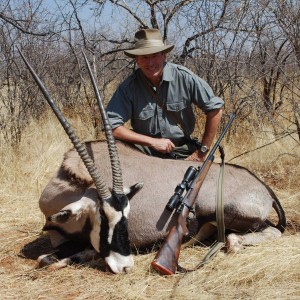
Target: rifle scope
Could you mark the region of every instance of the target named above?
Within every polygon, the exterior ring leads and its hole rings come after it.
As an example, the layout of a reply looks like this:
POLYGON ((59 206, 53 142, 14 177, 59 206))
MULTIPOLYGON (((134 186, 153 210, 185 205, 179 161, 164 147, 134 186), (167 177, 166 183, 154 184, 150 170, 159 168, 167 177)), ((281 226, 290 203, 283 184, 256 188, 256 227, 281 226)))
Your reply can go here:
POLYGON ((174 191, 174 193, 167 203, 166 208, 169 211, 173 211, 180 201, 182 197, 183 192, 189 188, 190 183, 194 178, 196 175, 198 171, 198 170, 196 167, 190 166, 187 170, 184 175, 184 177, 181 183, 177 185, 174 191))

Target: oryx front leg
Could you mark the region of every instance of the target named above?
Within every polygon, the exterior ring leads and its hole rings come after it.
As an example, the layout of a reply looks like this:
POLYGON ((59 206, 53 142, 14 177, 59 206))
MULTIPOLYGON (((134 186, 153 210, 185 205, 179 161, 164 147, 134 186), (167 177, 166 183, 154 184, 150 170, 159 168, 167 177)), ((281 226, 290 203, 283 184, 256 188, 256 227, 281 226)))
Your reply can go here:
POLYGON ((78 264, 82 264, 92 260, 100 255, 93 249, 86 249, 84 250, 79 252, 69 257, 67 257, 60 259, 55 257, 55 255, 43 255, 38 258, 38 263, 37 268, 43 268, 41 267, 47 268, 50 270, 57 270, 66 267, 75 263, 78 264))

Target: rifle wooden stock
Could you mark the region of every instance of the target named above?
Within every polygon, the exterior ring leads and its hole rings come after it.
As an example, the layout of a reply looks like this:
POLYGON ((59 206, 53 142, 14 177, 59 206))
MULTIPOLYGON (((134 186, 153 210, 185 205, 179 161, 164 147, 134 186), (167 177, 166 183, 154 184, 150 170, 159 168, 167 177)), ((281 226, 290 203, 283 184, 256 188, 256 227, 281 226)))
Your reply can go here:
POLYGON ((196 201, 198 193, 202 185, 211 165, 213 161, 213 155, 207 162, 203 169, 197 175, 193 185, 187 193, 184 207, 179 215, 177 224, 172 227, 169 233, 160 249, 157 253, 154 259, 151 263, 151 266, 162 275, 174 275, 177 269, 179 256, 182 243, 184 236, 188 235, 188 230, 186 226, 186 219, 189 215, 190 211, 189 207, 193 207, 196 201))

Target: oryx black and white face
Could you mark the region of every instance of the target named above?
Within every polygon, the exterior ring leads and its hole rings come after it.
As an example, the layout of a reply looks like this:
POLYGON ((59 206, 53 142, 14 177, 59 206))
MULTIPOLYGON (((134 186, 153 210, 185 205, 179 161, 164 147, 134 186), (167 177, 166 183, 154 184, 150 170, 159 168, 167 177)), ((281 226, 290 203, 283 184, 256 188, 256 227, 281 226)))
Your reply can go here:
POLYGON ((117 273, 130 271, 134 264, 131 253, 130 242, 128 232, 128 218, 130 210, 130 204, 129 199, 142 188, 143 184, 137 184, 129 188, 130 192, 128 193, 128 197, 124 194, 117 194, 113 192, 110 199, 106 199, 101 208, 97 212, 97 218, 99 218, 100 222, 95 224, 99 229, 99 233, 95 227, 96 230, 91 232, 91 240, 95 249, 97 249, 105 260, 112 272, 117 273), (95 248, 99 245, 99 249, 95 248))
POLYGON ((133 266, 133 259, 131 255, 130 243, 128 233, 128 217, 130 209, 129 201, 125 195, 118 195, 113 192, 111 198, 106 200, 100 210, 101 225, 100 238, 100 254, 105 260, 107 264, 114 273, 118 273, 123 271, 128 272, 133 266))

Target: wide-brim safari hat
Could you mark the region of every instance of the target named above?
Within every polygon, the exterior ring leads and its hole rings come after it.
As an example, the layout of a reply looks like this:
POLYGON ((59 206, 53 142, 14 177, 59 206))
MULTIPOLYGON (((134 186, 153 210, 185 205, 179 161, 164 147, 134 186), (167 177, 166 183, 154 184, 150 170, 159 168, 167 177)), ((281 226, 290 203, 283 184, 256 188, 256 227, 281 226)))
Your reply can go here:
POLYGON ((160 52, 162 52, 162 51, 166 53, 170 52, 174 47, 174 45, 165 45, 162 40, 162 37, 159 30, 157 29, 144 29, 137 32, 136 31, 135 38, 135 47, 132 49, 123 51, 128 57, 134 58, 140 55, 148 55, 160 52))

